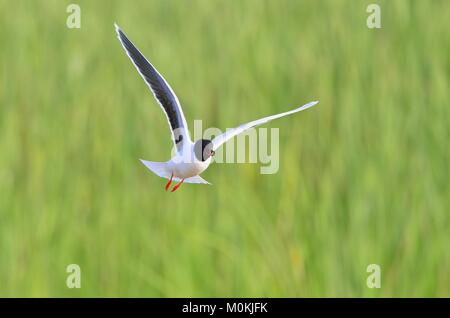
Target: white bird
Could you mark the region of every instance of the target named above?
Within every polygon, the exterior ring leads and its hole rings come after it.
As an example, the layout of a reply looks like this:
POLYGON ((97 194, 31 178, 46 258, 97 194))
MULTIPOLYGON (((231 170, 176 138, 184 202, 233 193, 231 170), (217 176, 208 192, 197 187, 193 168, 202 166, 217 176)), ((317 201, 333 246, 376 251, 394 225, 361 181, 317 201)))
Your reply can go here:
POLYGON ((166 116, 172 133, 172 137, 176 151, 175 155, 168 162, 152 162, 140 159, 142 163, 154 173, 160 177, 165 178, 169 180, 165 187, 166 192, 172 181, 180 181, 172 190, 172 192, 178 189, 183 182, 190 183, 197 183, 210 184, 198 175, 208 168, 214 155, 216 150, 223 144, 235 136, 249 129, 279 118, 304 110, 317 104, 318 101, 311 102, 293 110, 259 119, 239 126, 229 130, 211 140, 201 139, 193 143, 190 137, 187 124, 179 101, 172 89, 163 77, 156 69, 133 44, 122 31, 116 23, 115 28, 119 39, 128 56, 147 85, 150 89, 166 116))

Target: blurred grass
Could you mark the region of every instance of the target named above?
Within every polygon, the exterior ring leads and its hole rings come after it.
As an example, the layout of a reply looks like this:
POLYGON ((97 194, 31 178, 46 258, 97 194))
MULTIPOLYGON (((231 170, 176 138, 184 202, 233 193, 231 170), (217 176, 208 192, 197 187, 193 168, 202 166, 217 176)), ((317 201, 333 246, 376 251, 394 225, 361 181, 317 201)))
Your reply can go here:
POLYGON ((382 30, 371 30, 366 27, 366 6, 373 1, 218 1, 79 1, 83 22, 79 31, 66 28, 66 2, 57 1, 1 1, 0 8, 0 187, 0 296, 173 296, 264 296, 281 297, 352 296, 371 297, 450 296, 449 146, 449 107, 450 33, 448 1, 377 1, 382 7, 382 30), (245 121, 292 108, 311 100, 320 99, 319 107, 266 126, 280 128, 280 171, 274 175, 259 175, 259 164, 213 165, 204 175, 214 186, 183 186, 175 195, 163 192, 164 181, 146 170, 137 158, 159 161, 168 160, 171 145, 165 118, 119 45, 112 27, 115 20, 169 81, 182 102, 190 126, 194 119, 204 119, 203 127, 231 127, 245 121), (382 289, 374 290, 366 288, 366 266, 373 263, 382 265, 382 289), (82 288, 74 291, 65 287, 67 264, 80 264, 82 272, 82 288))

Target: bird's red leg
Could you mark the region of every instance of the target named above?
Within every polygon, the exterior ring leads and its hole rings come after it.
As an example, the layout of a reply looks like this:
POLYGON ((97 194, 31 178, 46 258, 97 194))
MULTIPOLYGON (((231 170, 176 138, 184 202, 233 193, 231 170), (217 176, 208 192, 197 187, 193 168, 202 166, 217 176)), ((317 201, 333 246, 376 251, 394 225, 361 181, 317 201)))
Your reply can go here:
POLYGON ((165 188, 166 192, 167 191, 172 181, 173 175, 173 174, 172 172, 170 179, 166 185, 165 188))
POLYGON ((171 192, 173 192, 177 190, 184 181, 185 179, 184 178, 176 185, 175 185, 171 192))

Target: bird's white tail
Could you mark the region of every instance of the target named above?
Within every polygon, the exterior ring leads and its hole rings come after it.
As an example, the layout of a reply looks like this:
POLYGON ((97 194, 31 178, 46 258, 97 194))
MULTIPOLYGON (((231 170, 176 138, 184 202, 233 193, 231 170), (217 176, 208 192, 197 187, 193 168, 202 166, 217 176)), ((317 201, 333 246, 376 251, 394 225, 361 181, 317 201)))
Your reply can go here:
MULTIPOLYGON (((141 162, 149 169, 154 173, 160 177, 168 179, 170 179, 171 175, 170 171, 167 170, 167 163, 165 162, 153 162, 140 159, 141 162)), ((193 176, 195 177, 186 178, 184 181, 186 183, 209 184, 211 184, 199 176, 193 176)), ((176 177, 173 177, 172 181, 177 181, 175 182, 181 181, 181 179, 176 177)))
POLYGON ((184 180, 185 183, 189 183, 204 184, 212 184, 210 183, 199 176, 197 175, 198 176, 191 177, 184 180))
POLYGON ((166 166, 167 168, 167 163, 165 162, 153 162, 140 159, 141 162, 149 169, 154 173, 160 177, 165 178, 170 178, 170 173, 167 171, 166 166))

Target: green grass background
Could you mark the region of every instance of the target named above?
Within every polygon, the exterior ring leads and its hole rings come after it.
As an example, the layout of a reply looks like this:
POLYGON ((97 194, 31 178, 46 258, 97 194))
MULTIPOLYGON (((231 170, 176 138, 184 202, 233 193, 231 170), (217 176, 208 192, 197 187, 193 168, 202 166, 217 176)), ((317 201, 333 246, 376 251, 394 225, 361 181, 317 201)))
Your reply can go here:
POLYGON ((76 1, 81 7, 81 29, 67 29, 66 1, 0 0, 0 290, 0 296, 112 297, 117 296, 158 297, 173 296, 371 297, 450 296, 449 138, 450 2, 442 0, 346 1, 339 0, 303 1, 216 1, 76 1), (318 107, 265 126, 280 128, 280 169, 276 175, 260 175, 259 164, 214 164, 203 175, 214 186, 184 185, 174 194, 163 191, 165 182, 148 171, 137 159, 164 161, 169 159, 171 145, 166 120, 118 42, 112 25, 115 20, 169 81, 179 97, 189 124, 195 119, 203 119, 203 127, 228 127, 260 117, 290 109, 312 100, 320 100, 318 107), (366 6, 372 2, 381 4, 383 29, 373 30, 366 28, 366 6), (379 290, 366 288, 366 266, 373 263, 381 265, 382 285, 379 290), (81 290, 66 288, 66 265, 73 263, 81 265, 81 290))

